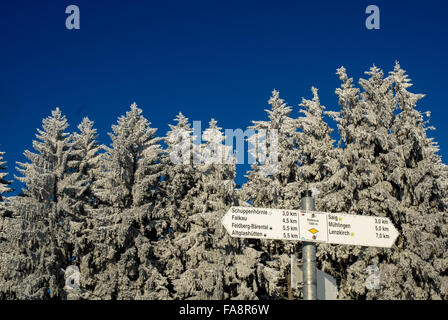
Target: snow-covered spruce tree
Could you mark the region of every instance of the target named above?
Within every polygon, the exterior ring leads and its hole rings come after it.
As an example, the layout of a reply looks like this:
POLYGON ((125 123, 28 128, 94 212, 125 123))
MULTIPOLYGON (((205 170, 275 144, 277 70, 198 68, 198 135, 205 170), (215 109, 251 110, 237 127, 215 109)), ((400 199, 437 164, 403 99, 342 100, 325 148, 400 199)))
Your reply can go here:
POLYGON ((72 218, 68 227, 70 230, 70 242, 73 246, 73 252, 71 260, 74 260, 81 255, 78 251, 78 245, 82 238, 82 233, 88 229, 89 210, 97 206, 97 202, 92 193, 92 186, 101 171, 100 154, 101 146, 98 146, 96 129, 92 127, 94 123, 85 117, 82 122, 78 125, 79 132, 76 132, 71 135, 71 153, 68 161, 70 164, 69 174, 65 178, 67 186, 65 190, 66 198, 72 211, 75 215, 72 218))
POLYGON ((64 270, 67 265, 72 254, 73 245, 70 241, 70 224, 75 214, 68 191, 77 187, 71 185, 69 177, 72 169, 70 161, 72 152, 69 134, 65 131, 68 126, 67 120, 57 107, 49 118, 43 119, 43 130, 38 129, 37 140, 32 142, 36 153, 27 150, 24 154, 30 162, 18 164, 17 170, 23 175, 16 178, 24 184, 23 195, 11 199, 11 208, 13 212, 13 218, 9 220, 4 230, 7 252, 3 251, 1 267, 2 281, 0 292, 4 298, 29 299, 60 298, 64 296, 64 270))
POLYGON ((221 210, 213 212, 197 213, 189 216, 186 221, 189 231, 185 232, 180 231, 174 232, 168 237, 161 238, 155 248, 156 253, 160 260, 164 262, 164 274, 169 280, 169 286, 173 299, 236 299, 279 298, 281 293, 276 285, 279 280, 278 272, 279 264, 286 268, 289 258, 265 264, 259 262, 267 259, 263 253, 256 249, 245 239, 231 238, 222 225, 221 220, 225 211, 221 210))
POLYGON ((337 90, 342 110, 337 120, 342 144, 339 171, 329 180, 334 192, 328 195, 321 201, 329 211, 343 211, 355 214, 386 216, 390 218, 401 234, 392 249, 351 246, 340 246, 320 245, 318 251, 323 269, 341 278, 340 297, 347 299, 418 299, 442 297, 446 286, 446 254, 442 248, 446 248, 446 230, 439 226, 446 224, 446 207, 442 201, 444 195, 440 188, 447 181, 442 179, 444 171, 431 140, 426 138, 426 130, 420 113, 414 109, 421 95, 413 95, 406 91, 408 81, 399 67, 385 80, 381 71, 374 67, 369 71, 370 79, 359 81, 364 90, 359 100, 359 90, 354 88, 342 68, 338 72, 343 83, 342 89, 337 90), (368 265, 377 265, 380 271, 380 287, 370 291, 366 283, 368 265), (393 112, 398 105, 401 111, 398 118, 393 112), (414 190, 424 191, 417 195, 414 190), (425 243, 425 251, 420 247, 425 243))
POLYGON ((12 182, 8 180, 6 180, 6 178, 8 174, 6 171, 7 169, 6 165, 6 161, 3 161, 3 157, 5 154, 5 152, 0 152, 0 202, 4 201, 4 195, 12 190, 9 186, 12 182))
POLYGON ((119 118, 117 124, 112 126, 113 133, 109 133, 112 143, 111 147, 106 147, 106 152, 103 163, 104 169, 94 186, 94 193, 100 201, 112 207, 121 208, 128 208, 138 206, 150 202, 154 202, 158 190, 154 187, 158 184, 161 174, 161 165, 159 161, 162 150, 159 143, 161 139, 155 136, 156 129, 150 127, 150 123, 142 114, 142 110, 133 103, 126 115, 119 118))
POLYGON ((217 126, 217 121, 213 119, 209 122, 209 126, 202 135, 202 139, 204 143, 193 146, 194 163, 193 167, 195 168, 196 180, 195 186, 187 193, 186 200, 193 205, 191 213, 216 211, 226 209, 235 203, 235 194, 234 196, 235 184, 234 180, 236 173, 236 163, 235 158, 232 154, 232 146, 226 146, 224 142, 225 138, 222 128, 217 126))
POLYGON ((271 110, 267 110, 269 121, 253 121, 253 125, 248 128, 256 132, 248 139, 250 146, 250 153, 254 160, 251 171, 249 171, 247 177, 248 181, 244 184, 243 189, 242 196, 244 200, 249 201, 255 206, 260 207, 284 207, 284 203, 288 201, 285 191, 288 184, 297 180, 298 156, 296 137, 298 126, 298 122, 290 117, 291 109, 279 96, 279 91, 273 90, 269 103, 271 110))
MULTIPOLYGON (((387 166, 387 155, 392 147, 392 141, 390 134, 395 107, 393 98, 391 78, 384 79, 384 73, 374 66, 366 73, 370 78, 366 80, 361 78, 360 83, 365 92, 360 93, 360 89, 353 86, 353 79, 347 76, 345 68, 341 67, 337 73, 342 82, 342 86, 336 90, 341 108, 341 112, 326 112, 336 120, 340 137, 339 145, 340 149, 339 170, 328 180, 332 193, 321 202, 326 203, 326 207, 334 210, 347 212, 356 208, 353 204, 358 200, 363 206, 360 211, 352 211, 358 214, 380 214, 381 210, 372 209, 369 203, 371 195, 370 188, 374 187, 380 193, 386 190, 382 184, 384 171, 387 166)), ((375 199, 376 202, 382 202, 382 199, 375 199)))
POLYGON ((339 149, 334 148, 334 140, 330 137, 332 130, 324 120, 323 117, 325 107, 321 105, 317 88, 312 87, 313 99, 309 100, 302 98, 302 102, 299 106, 304 107, 299 111, 305 116, 298 118, 297 146, 299 167, 297 169, 297 180, 288 184, 286 190, 289 208, 294 209, 300 208, 301 202, 300 195, 303 190, 315 188, 319 191, 320 197, 324 196, 329 191, 324 188, 324 181, 328 180, 338 168, 338 155, 339 149))
MULTIPOLYGON (((72 152, 71 161, 73 168, 69 177, 72 184, 78 187, 71 190, 71 198, 75 200, 77 215, 70 223, 70 241, 73 245, 73 253, 71 259, 71 266, 79 268, 80 258, 86 255, 91 248, 87 245, 88 237, 95 225, 95 210, 98 206, 98 200, 94 197, 92 189, 93 185, 101 173, 102 169, 100 152, 102 148, 98 143, 96 139, 98 138, 97 131, 93 126, 94 122, 85 117, 77 127, 79 131, 72 134, 72 152)), ((80 290, 68 287, 66 287, 67 299, 75 299, 79 298, 80 290)), ((68 273, 64 274, 67 278, 68 273)))
POLYGON ((397 62, 390 76, 394 83, 395 102, 400 111, 399 115, 393 123, 393 133, 395 145, 391 153, 387 174, 387 180, 392 186, 391 192, 394 199, 389 202, 389 215, 401 234, 393 251, 387 251, 387 255, 379 265, 381 274, 385 275, 380 283, 380 289, 367 294, 367 298, 396 299, 448 299, 448 293, 448 240, 447 215, 448 209, 446 199, 448 181, 446 173, 447 168, 437 153, 439 149, 438 145, 433 139, 427 136, 427 130, 434 129, 428 126, 422 113, 416 109, 418 103, 425 95, 411 93, 408 88, 412 86, 411 81, 397 62))
MULTIPOLYGON (((317 201, 322 209, 331 212, 345 212, 351 214, 382 216, 388 216, 388 200, 392 198, 390 185, 386 180, 385 174, 388 166, 388 155, 392 147, 391 124, 394 117, 395 106, 393 96, 391 78, 384 78, 383 72, 374 66, 366 74, 370 76, 367 80, 361 78, 360 83, 365 92, 353 86, 353 79, 348 78, 345 70, 342 66, 337 73, 342 82, 342 86, 336 90, 341 108, 341 112, 328 112, 336 120, 340 137, 339 169, 325 182, 327 190, 332 191, 317 201)), ((318 255, 324 271, 329 272, 341 280, 339 298, 362 298, 367 292, 365 281, 368 275, 366 268, 371 264, 377 264, 382 254, 387 254, 387 249, 370 248, 356 246, 327 245, 323 244, 318 246, 318 255), (348 292, 353 289, 357 291, 357 295, 348 292)))
POLYGON ((188 194, 192 195, 192 190, 196 187, 197 175, 193 166, 193 132, 189 119, 180 112, 174 119, 175 124, 169 124, 169 129, 164 140, 167 147, 163 155, 164 173, 162 184, 162 197, 156 207, 155 212, 156 217, 167 223, 164 227, 155 234, 156 240, 154 251, 158 259, 163 265, 163 274, 167 279, 169 284, 170 294, 174 299, 179 295, 175 292, 183 289, 174 288, 174 283, 186 269, 185 264, 185 257, 187 249, 180 251, 176 240, 183 236, 192 236, 190 216, 193 215, 192 209, 195 205, 191 198, 186 199, 188 194))
MULTIPOLYGON (((8 243, 6 238, 5 229, 7 229, 7 225, 11 217, 10 215, 11 213, 6 208, 6 199, 5 194, 6 194, 13 190, 9 186, 12 182, 6 179, 8 174, 7 172, 6 161, 3 161, 4 152, 0 152, 0 272, 4 270, 3 264, 7 258, 8 247, 8 243)), ((4 290, 4 281, 2 276, 0 276, 0 298, 2 298, 4 290)))
MULTIPOLYGON (((156 211, 157 216, 168 222, 168 229, 174 232, 187 230, 186 220, 191 211, 192 202, 190 198, 186 199, 188 193, 195 187, 197 180, 197 174, 193 164, 193 131, 188 119, 180 112, 175 119, 176 125, 169 124, 169 129, 164 140, 167 146, 163 158, 163 162, 165 170, 162 185, 163 195, 156 211)), ((163 237, 165 234, 158 234, 157 237, 163 237)))
MULTIPOLYGON (((224 145, 224 137, 215 120, 211 120, 209 126, 202 135, 203 144, 192 144, 191 131, 186 118, 179 114, 177 118, 178 123, 168 134, 168 150, 174 152, 173 159, 167 172, 166 184, 173 183, 167 188, 185 196, 170 204, 178 212, 178 216, 170 215, 169 226, 178 225, 178 219, 182 219, 182 228, 173 229, 165 236, 161 237, 155 249, 160 260, 165 262, 164 271, 170 283, 169 287, 174 299, 256 299, 258 295, 266 294, 265 279, 271 279, 275 271, 263 265, 259 264, 261 253, 248 245, 247 241, 230 237, 221 224, 221 219, 229 207, 235 203, 234 186, 235 166, 234 159, 230 154, 230 147, 224 145)), ((275 296, 275 289, 271 290, 270 295, 275 296)))
POLYGON ((65 131, 69 125, 65 116, 63 116, 59 108, 56 108, 50 117, 43 120, 43 130, 38 129, 37 141, 33 141, 33 146, 37 153, 26 150, 24 154, 30 162, 26 163, 22 163, 18 162, 18 170, 22 175, 18 180, 25 184, 26 188, 22 190, 25 196, 41 202, 50 202, 56 204, 58 211, 64 211, 63 214, 75 214, 73 207, 73 203, 68 202, 69 197, 66 195, 78 187, 72 185, 71 174, 74 170, 73 151, 70 134, 65 131))
POLYGON ((104 146, 99 145, 97 139, 98 137, 97 130, 93 127, 94 123, 86 116, 78 126, 79 132, 75 132, 73 135, 73 149, 74 153, 73 160, 76 166, 76 168, 73 177, 82 187, 76 195, 77 198, 80 199, 83 206, 82 210, 84 215, 87 208, 94 208, 98 206, 98 200, 94 197, 92 189, 94 184, 100 176, 102 172, 101 153, 100 153, 104 146))
POLYGON ((150 122, 142 115, 142 111, 134 102, 126 114, 118 119, 118 123, 112 126, 113 133, 109 134, 112 142, 102 160, 103 170, 92 186, 93 196, 99 200, 99 208, 92 210, 93 226, 79 246, 80 251, 85 253, 80 259, 81 288, 82 293, 81 298, 90 299, 161 299, 168 298, 167 284, 157 269, 158 262, 152 259, 152 247, 150 242, 157 227, 157 221, 153 221, 151 215, 158 195, 160 180, 163 173, 160 161, 161 147, 159 143, 160 139, 155 136, 156 129, 150 127, 150 122))
MULTIPOLYGON (((292 204, 300 202, 294 199, 300 198, 299 190, 293 190, 297 187, 299 151, 297 147, 298 137, 298 120, 290 117, 291 109, 279 96, 279 92, 274 90, 269 101, 271 109, 266 111, 269 117, 269 121, 254 121, 250 129, 255 130, 255 134, 248 139, 250 146, 249 152, 255 160, 247 176, 248 181, 244 185, 241 193, 242 199, 258 207, 266 207, 291 209, 292 204)), ((286 278, 289 273, 288 264, 282 261, 288 261, 290 253, 298 251, 298 243, 268 240, 250 240, 257 250, 266 253, 263 259, 263 265, 272 268, 272 275, 265 285, 270 288, 267 292, 271 292, 272 296, 287 297, 286 284, 286 278)))

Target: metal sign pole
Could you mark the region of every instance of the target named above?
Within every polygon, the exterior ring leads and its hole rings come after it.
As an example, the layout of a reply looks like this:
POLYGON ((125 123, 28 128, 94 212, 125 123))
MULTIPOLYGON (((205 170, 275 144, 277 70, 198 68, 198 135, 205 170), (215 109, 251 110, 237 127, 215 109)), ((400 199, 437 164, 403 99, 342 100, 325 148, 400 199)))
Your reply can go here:
MULTIPOLYGON (((303 296, 304 300, 317 300, 317 279, 316 256, 316 245, 311 242, 303 242, 302 245, 303 272, 303 296)), ((312 190, 307 190, 301 193, 301 210, 314 211, 315 209, 314 199, 312 196, 312 190)))

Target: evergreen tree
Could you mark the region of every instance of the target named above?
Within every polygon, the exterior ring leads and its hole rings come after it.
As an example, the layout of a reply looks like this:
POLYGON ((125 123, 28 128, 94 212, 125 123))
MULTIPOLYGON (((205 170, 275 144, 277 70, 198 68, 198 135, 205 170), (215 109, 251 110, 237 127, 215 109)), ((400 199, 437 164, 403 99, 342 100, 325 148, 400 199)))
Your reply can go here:
POLYGON ((194 187, 187 194, 186 199, 194 205, 192 212, 206 212, 226 209, 235 202, 235 194, 234 196, 235 184, 234 180, 236 173, 236 168, 235 159, 231 153, 231 147, 224 144, 225 137, 221 128, 217 126, 217 121, 213 119, 209 122, 209 126, 202 135, 202 139, 204 143, 193 146, 195 177, 196 182, 194 187))
POLYGON ((197 182, 197 176, 193 164, 193 131, 188 119, 180 112, 175 119, 176 125, 169 125, 170 130, 167 133, 165 140, 167 147, 163 158, 163 162, 165 166, 165 175, 163 181, 162 187, 164 191, 163 198, 157 211, 159 215, 169 222, 169 228, 174 231, 181 230, 186 230, 185 220, 191 212, 193 204, 191 199, 186 199, 187 195, 195 186, 197 182))
POLYGON ((243 199, 251 202, 254 206, 263 207, 285 207, 290 199, 286 198, 294 195, 284 194, 288 184, 297 181, 298 159, 298 154, 296 136, 299 123, 290 117, 291 109, 279 96, 279 92, 274 90, 270 99, 271 110, 266 110, 269 116, 269 121, 253 121, 253 125, 248 128, 256 132, 248 139, 251 147, 249 151, 255 160, 252 166, 252 170, 247 175, 248 181, 243 187, 243 199))
POLYGON ((0 152, 0 202, 4 201, 4 194, 8 193, 8 192, 12 191, 10 187, 9 186, 12 182, 5 179, 8 174, 8 173, 3 171, 7 170, 6 163, 6 161, 3 161, 3 157, 5 153, 6 152, 0 152))
MULTIPOLYGON (((73 153, 71 159, 73 165, 73 169, 70 176, 71 184, 78 187, 71 189, 71 196, 74 208, 76 207, 77 216, 70 224, 71 235, 70 240, 73 246, 73 253, 71 258, 72 266, 79 269, 81 258, 88 254, 91 249, 88 245, 89 237, 95 227, 95 210, 98 206, 99 201, 93 196, 93 186, 100 174, 102 169, 101 164, 101 154, 99 153, 102 148, 97 141, 97 131, 93 126, 94 122, 86 117, 82 121, 78 126, 79 132, 72 133, 72 149, 73 153)), ((76 286, 67 286, 63 288, 68 292, 67 299, 79 299, 80 289, 78 289, 81 283, 76 283, 76 286)), ((65 271, 65 277, 67 282, 68 271, 65 271)))
POLYGON ((361 94, 359 89, 352 86, 353 79, 347 77, 344 67, 338 69, 338 74, 342 82, 342 87, 336 90, 341 108, 341 112, 327 112, 336 119, 340 136, 339 147, 339 159, 338 170, 327 180, 326 187, 331 189, 332 193, 325 197, 323 201, 327 210, 377 216, 384 215, 384 199, 389 197, 387 193, 388 188, 385 184, 384 172, 388 165, 387 160, 388 153, 392 147, 392 140, 390 136, 391 124, 394 114, 394 105, 390 78, 383 79, 383 72, 374 66, 367 74, 371 77, 367 80, 361 79, 360 82, 365 91, 361 94))
POLYGON ((413 85, 405 72, 397 62, 390 78, 394 81, 395 102, 400 111, 399 115, 393 123, 393 130, 395 145, 392 152, 388 169, 388 180, 392 186, 393 201, 390 201, 389 210, 392 220, 400 231, 400 237, 397 243, 398 249, 388 253, 388 257, 380 266, 380 270, 389 275, 381 284, 381 289, 377 292, 369 292, 368 298, 403 299, 446 299, 448 295, 448 275, 446 274, 448 263, 447 245, 448 235, 446 227, 447 223, 447 215, 446 188, 447 182, 446 167, 438 154, 439 148, 437 143, 427 135, 427 130, 434 129, 428 126, 422 113, 416 109, 419 101, 425 96, 421 94, 415 94, 407 90, 413 85))
POLYGON ((446 285, 446 268, 441 266, 446 262, 446 254, 443 249, 446 245, 446 231, 440 226, 446 223, 446 207, 443 200, 444 192, 439 188, 446 183, 445 169, 436 153, 437 147, 426 135, 426 129, 421 113, 415 109, 417 101, 423 96, 409 93, 406 89, 411 85, 398 65, 388 78, 384 79, 382 71, 375 67, 371 68, 368 79, 359 81, 364 90, 359 96, 359 90, 354 88, 342 68, 338 71, 344 87, 336 91, 340 99, 342 117, 337 118, 342 144, 339 171, 330 179, 334 192, 326 196, 322 201, 330 211, 344 211, 348 213, 389 217, 400 232, 400 236, 392 249, 382 248, 320 245, 318 250, 323 269, 341 278, 340 297, 359 299, 423 299, 444 297, 446 285), (372 291, 365 285, 368 265, 377 265, 380 271, 380 287, 372 291), (398 106, 401 110, 398 116, 393 112, 398 106))
POLYGON ((100 152, 104 146, 99 145, 97 141, 98 136, 97 131, 93 126, 95 123, 88 118, 86 116, 78 126, 79 132, 73 133, 73 138, 74 160, 76 164, 76 170, 74 175, 74 179, 77 180, 82 187, 76 197, 80 199, 84 207, 89 208, 95 207, 98 205, 98 201, 93 194, 93 186, 97 179, 101 174, 102 170, 101 163, 101 156, 100 152))
POLYGON ((113 131, 110 135, 112 142, 102 160, 103 169, 97 180, 93 182, 93 193, 100 201, 99 209, 93 210, 93 226, 79 246, 80 251, 84 252, 80 262, 81 284, 83 288, 81 298, 91 299, 97 297, 105 299, 159 299, 168 298, 167 285, 158 268, 158 262, 153 260, 151 240, 158 222, 153 220, 151 216, 159 190, 160 182, 163 173, 160 161, 161 147, 159 143, 160 139, 155 136, 156 129, 150 127, 150 123, 142 114, 142 110, 134 103, 126 114, 118 119, 118 123, 112 126, 113 131))
POLYGON ((263 265, 259 264, 262 253, 253 248, 245 241, 241 239, 231 238, 221 224, 221 220, 226 210, 219 210, 211 212, 196 213, 185 218, 188 226, 188 231, 172 231, 170 236, 161 238, 154 250, 157 257, 164 265, 163 269, 168 281, 172 299, 211 299, 215 300, 230 299, 256 299, 258 294, 263 294, 267 285, 265 277, 272 281, 271 274, 276 272, 263 265))
POLYGON ((141 109, 134 103, 126 114, 118 119, 118 123, 112 126, 113 132, 109 134, 112 141, 111 147, 106 147, 107 152, 103 160, 104 171, 94 186, 94 194, 107 205, 119 208, 127 208, 139 206, 146 203, 153 202, 158 191, 157 188, 161 175, 161 165, 158 160, 162 151, 159 143, 160 139, 155 136, 156 129, 151 128, 148 120, 143 117, 141 109))
MULTIPOLYGON (((374 66, 366 74, 370 76, 367 80, 361 79, 360 83, 363 88, 364 92, 354 86, 352 78, 348 78, 345 68, 339 68, 337 73, 343 85, 336 90, 341 108, 341 112, 328 112, 336 120, 340 137, 339 146, 339 156, 337 170, 325 183, 326 190, 331 190, 320 201, 320 207, 329 212, 345 212, 351 214, 382 216, 387 216, 386 205, 391 197, 389 190, 390 186, 386 181, 385 173, 388 165, 387 156, 392 146, 390 134, 392 121, 395 107, 393 102, 392 85, 390 78, 384 79, 384 73, 374 66)), ((323 270, 331 273, 341 280, 340 297, 347 297, 347 292, 352 288, 357 288, 365 294, 367 289, 364 283, 367 275, 366 268, 370 265, 378 262, 379 252, 387 250, 369 247, 330 245, 321 244, 318 251, 323 270), (353 284, 353 277, 357 279, 353 284)))
MULTIPOLYGON (((249 138, 250 149, 249 151, 255 160, 247 176, 247 183, 243 184, 242 199, 257 207, 291 209, 291 205, 297 202, 298 195, 294 189, 297 185, 299 167, 298 132, 299 124, 297 120, 290 117, 292 109, 279 96, 279 92, 274 90, 268 102, 272 109, 267 110, 269 121, 254 121, 250 129, 255 130, 255 134, 249 138)), ((270 272, 267 283, 263 284, 264 290, 278 297, 287 297, 286 284, 284 280, 289 272, 289 265, 282 261, 289 261, 289 254, 298 250, 297 243, 281 241, 261 240, 249 240, 256 250, 267 253, 260 261, 265 268, 269 268, 270 272)))
POLYGON ((174 210, 178 210, 179 216, 171 216, 168 226, 176 225, 181 218, 182 228, 170 228, 168 234, 160 238, 155 249, 157 255, 165 264, 163 270, 170 284, 171 296, 175 299, 255 299, 265 288, 265 277, 269 278, 272 273, 267 272, 267 267, 259 264, 261 253, 248 245, 246 240, 231 238, 221 224, 221 220, 226 211, 236 201, 234 193, 235 160, 229 147, 223 144, 225 137, 214 119, 210 121, 209 126, 202 135, 203 144, 192 144, 193 139, 187 119, 180 114, 177 118, 177 126, 171 126, 167 141, 169 152, 176 152, 177 158, 185 160, 180 162, 172 161, 167 172, 167 183, 173 183, 168 189, 184 195, 181 201, 172 203, 174 210))
MULTIPOLYGON (((58 107, 52 112, 52 116, 43 120, 43 130, 38 129, 37 140, 33 141, 33 146, 37 153, 26 150, 24 154, 30 162, 26 163, 22 163, 18 162, 18 170, 23 176, 16 178, 20 181, 27 187, 23 190, 24 195, 42 202, 52 202, 56 203, 63 198, 67 186, 65 178, 68 176, 72 167, 70 162, 72 154, 70 135, 65 131, 69 125, 66 119, 62 114, 58 107)), ((61 208, 70 212, 71 208, 61 208)))
POLYGON ((62 114, 59 108, 55 108, 50 117, 43 120, 43 129, 38 129, 37 140, 32 142, 36 153, 27 150, 24 154, 31 161, 27 163, 18 163, 18 170, 22 175, 18 180, 24 183, 23 196, 11 198, 11 207, 13 211, 13 218, 8 221, 8 227, 4 229, 6 241, 2 264, 5 269, 1 293, 7 298, 32 299, 40 299, 54 297, 60 298, 64 296, 63 288, 64 284, 63 271, 68 264, 72 251, 72 243, 70 243, 70 224, 72 220, 73 209, 69 200, 68 192, 71 188, 69 176, 72 169, 70 161, 72 152, 69 134, 65 131, 68 126, 67 120, 62 114))
POLYGON ((298 159, 297 180, 288 184, 286 188, 288 195, 290 209, 296 209, 301 207, 300 198, 301 191, 309 189, 315 188, 319 191, 322 198, 329 190, 325 190, 325 183, 338 168, 338 153, 339 149, 335 149, 334 145, 334 141, 331 137, 332 130, 324 120, 323 117, 325 107, 320 104, 317 88, 312 87, 313 99, 309 100, 302 98, 302 103, 299 105, 304 108, 299 111, 305 115, 298 119, 297 146, 298 159))

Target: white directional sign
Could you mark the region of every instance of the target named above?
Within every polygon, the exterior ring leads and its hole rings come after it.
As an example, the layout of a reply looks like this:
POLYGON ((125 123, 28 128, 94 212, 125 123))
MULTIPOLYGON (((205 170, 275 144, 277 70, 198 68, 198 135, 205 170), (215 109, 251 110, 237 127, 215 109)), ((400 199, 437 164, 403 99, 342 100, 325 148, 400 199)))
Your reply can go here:
POLYGON ((299 210, 288 210, 261 208, 245 207, 231 207, 222 220, 223 225, 232 237, 283 240, 299 240, 298 222, 299 210))
POLYGON ((235 237, 265 239, 288 240, 320 242, 339 244, 384 247, 391 247, 398 236, 398 232, 388 218, 382 217, 365 216, 298 210, 291 210, 245 207, 231 207, 223 218, 222 223, 231 236, 235 237))
POLYGON ((319 241, 336 244, 355 245, 381 247, 392 247, 395 241, 398 236, 398 232, 389 219, 385 217, 380 217, 353 215, 347 214, 314 212, 301 210, 299 218, 300 230, 300 240, 305 241, 319 241), (317 225, 314 227, 310 222, 312 222, 317 225))

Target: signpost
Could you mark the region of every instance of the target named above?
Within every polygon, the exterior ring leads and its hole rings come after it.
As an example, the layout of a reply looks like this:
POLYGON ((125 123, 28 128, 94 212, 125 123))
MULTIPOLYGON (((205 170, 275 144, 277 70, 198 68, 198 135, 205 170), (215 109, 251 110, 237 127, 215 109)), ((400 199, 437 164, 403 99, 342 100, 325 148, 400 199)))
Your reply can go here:
POLYGON ((231 237, 280 240, 302 241, 303 276, 304 285, 303 289, 304 299, 311 300, 317 299, 317 293, 316 242, 347 245, 355 245, 391 248, 398 236, 398 232, 388 217, 363 216, 337 213, 314 212, 314 199, 309 189, 302 194, 302 208, 298 210, 292 210, 248 207, 231 207, 222 219, 222 223, 231 237))
MULTIPOLYGON (((299 213, 299 232, 304 235, 299 238, 305 241, 302 244, 303 275, 303 296, 304 300, 317 300, 317 277, 316 254, 316 245, 312 242, 307 241, 305 235, 309 235, 314 240, 318 239, 317 233, 319 233, 316 228, 321 228, 322 222, 317 220, 314 214, 306 215, 299 213), (304 230, 300 230, 305 226, 306 226, 304 230)), ((315 208, 311 190, 305 190, 302 194, 301 206, 303 210, 307 210, 307 212, 314 212, 315 208)))
POLYGON ((328 213, 305 210, 289 210, 246 207, 231 207, 223 218, 222 222, 229 234, 233 237, 281 240, 290 240, 308 242, 320 242, 336 244, 382 247, 391 247, 398 236, 398 232, 388 217, 363 216, 337 213, 328 213))

